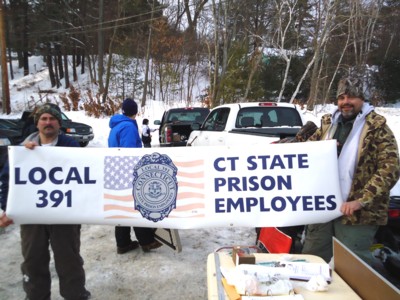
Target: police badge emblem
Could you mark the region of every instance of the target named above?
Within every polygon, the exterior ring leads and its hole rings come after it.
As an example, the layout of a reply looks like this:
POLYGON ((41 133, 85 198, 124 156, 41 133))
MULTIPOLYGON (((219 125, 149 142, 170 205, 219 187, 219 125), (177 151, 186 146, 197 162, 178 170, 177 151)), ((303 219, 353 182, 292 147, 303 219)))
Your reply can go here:
POLYGON ((160 221, 167 217, 172 210, 172 209, 176 208, 176 202, 178 190, 177 176, 177 168, 172 161, 167 155, 162 155, 158 153, 154 153, 152 154, 143 156, 134 168, 133 177, 133 194, 135 205, 135 209, 139 211, 143 217, 154 222, 160 221))

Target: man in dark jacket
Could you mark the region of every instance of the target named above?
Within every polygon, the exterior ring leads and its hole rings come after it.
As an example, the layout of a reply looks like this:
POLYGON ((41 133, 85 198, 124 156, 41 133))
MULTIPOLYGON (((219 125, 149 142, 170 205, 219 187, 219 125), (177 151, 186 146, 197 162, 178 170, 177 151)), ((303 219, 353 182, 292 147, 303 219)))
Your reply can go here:
MULTIPOLYGON (((33 224, 31 225, 21 225, 20 228, 22 255, 24 259, 21 268, 23 275, 23 286, 28 299, 33 300, 46 300, 51 298, 51 275, 49 270, 50 256, 49 246, 50 244, 54 254, 54 261, 60 284, 60 293, 62 297, 68 300, 85 300, 90 298, 90 292, 85 289, 85 272, 83 266, 83 260, 80 254, 80 235, 81 225, 45 225, 33 224)), ((34 116, 34 122, 38 130, 27 137, 22 144, 27 148, 32 150, 37 146, 48 146, 79 147, 79 144, 73 139, 65 135, 60 131, 61 123, 61 112, 59 107, 53 104, 47 103, 38 108, 34 116)), ((13 223, 4 212, 0 219, 0 226, 4 227, 13 223)))
POLYGON ((342 198, 344 202, 341 207, 342 216, 328 223, 308 225, 302 253, 321 256, 328 262, 332 256, 332 237, 334 236, 361 258, 371 264, 372 256, 369 249, 373 242, 378 226, 386 224, 388 219, 388 207, 390 190, 398 180, 400 172, 398 147, 393 133, 386 123, 386 119, 374 111, 374 107, 364 101, 363 86, 361 79, 355 78, 344 78, 339 83, 337 94, 338 105, 335 111, 331 114, 323 116, 321 121, 322 125, 308 140, 312 141, 333 139, 337 141, 339 176, 342 198))
MULTIPOLYGON (((138 108, 136 102, 129 98, 123 100, 122 109, 123 114, 114 115, 110 120, 109 125, 111 129, 108 140, 108 147, 131 148, 142 148, 142 142, 139 135, 138 126, 136 119, 138 108)), ((146 252, 160 247, 163 245, 155 239, 155 231, 153 228, 133 227, 135 234, 139 242, 131 240, 131 228, 126 226, 115 226, 115 235, 117 247, 117 253, 122 254, 135 249, 140 245, 145 253, 146 252)))
POLYGON ((9 172, 8 155, 5 155, 6 159, 5 163, 3 165, 0 170, 0 209, 4 211, 6 210, 7 197, 8 193, 9 183, 9 172))

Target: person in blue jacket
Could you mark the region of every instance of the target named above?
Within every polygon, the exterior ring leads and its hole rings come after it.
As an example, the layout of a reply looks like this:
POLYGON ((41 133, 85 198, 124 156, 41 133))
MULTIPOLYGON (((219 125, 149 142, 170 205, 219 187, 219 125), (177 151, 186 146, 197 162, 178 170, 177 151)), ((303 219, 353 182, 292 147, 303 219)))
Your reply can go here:
MULTIPOLYGON (((135 101, 129 98, 128 98, 123 101, 122 108, 122 114, 117 114, 110 118, 109 126, 111 129, 108 140, 108 147, 129 148, 142 148, 142 141, 139 134, 138 125, 136 119, 138 107, 135 101)), ((153 249, 160 248, 163 244, 154 239, 155 233, 155 229, 151 228, 137 227, 133 227, 136 237, 139 241, 132 241, 131 236, 131 227, 127 226, 115 226, 115 235, 117 247, 117 253, 122 254, 135 249, 140 246, 144 252, 148 252, 153 249)))
MULTIPOLYGON (((83 260, 80 254, 80 244, 81 224, 25 224, 20 226, 21 246, 24 261, 21 265, 23 276, 23 287, 26 294, 26 299, 51 299, 51 277, 49 265, 51 256, 49 247, 50 245, 54 255, 54 261, 60 284, 60 295, 67 300, 85 300, 90 298, 91 294, 85 287, 85 272, 83 266, 83 260)), ((41 146, 79 147, 78 142, 67 136, 60 130, 61 124, 61 110, 56 104, 47 103, 37 108, 34 117, 34 123, 38 130, 27 137, 22 144, 27 148, 32 150, 36 147, 41 146)), ((8 185, 8 160, 0 173, 1 187, 1 199, 2 209, 6 209, 8 185)), ((0 227, 5 227, 13 223, 5 212, 0 212, 0 227)))

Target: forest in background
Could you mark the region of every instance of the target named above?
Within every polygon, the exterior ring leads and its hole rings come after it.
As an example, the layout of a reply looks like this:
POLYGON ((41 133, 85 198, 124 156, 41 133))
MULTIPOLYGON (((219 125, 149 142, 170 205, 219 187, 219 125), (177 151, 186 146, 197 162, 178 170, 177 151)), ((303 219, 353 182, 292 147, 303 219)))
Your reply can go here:
POLYGON ((155 97, 166 102, 181 99, 189 106, 197 95, 191 91, 201 78, 207 78, 207 85, 201 98, 204 105, 211 107, 224 103, 267 100, 305 103, 311 111, 315 105, 334 101, 337 81, 343 76, 351 74, 364 78, 367 97, 375 104, 392 103, 400 98, 400 17, 400 2, 395 0, 384 1, 354 0, 341 1, 337 0, 174 0, 0 0, 4 17, 4 32, 11 79, 13 74, 11 60, 16 59, 26 75, 30 74, 28 59, 32 55, 42 55, 48 69, 52 88, 69 88, 74 94, 74 82, 78 81, 78 74, 88 72, 91 81, 95 87, 89 106, 107 115, 115 112, 115 101, 131 96, 145 107, 146 99, 155 97))

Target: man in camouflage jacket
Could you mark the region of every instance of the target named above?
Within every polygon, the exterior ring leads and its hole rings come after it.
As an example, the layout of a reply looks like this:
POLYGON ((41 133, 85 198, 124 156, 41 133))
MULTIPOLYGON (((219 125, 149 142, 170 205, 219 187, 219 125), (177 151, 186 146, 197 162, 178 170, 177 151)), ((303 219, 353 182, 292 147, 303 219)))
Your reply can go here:
POLYGON ((341 207, 342 217, 327 223, 308 225, 303 250, 303 254, 312 254, 320 256, 328 262, 332 256, 332 237, 334 236, 368 263, 372 262, 369 248, 373 243, 375 235, 379 225, 386 225, 388 217, 389 192, 400 177, 400 167, 398 147, 393 133, 386 123, 386 119, 375 112, 373 107, 365 102, 360 81, 356 79, 347 78, 340 81, 337 93, 338 99, 338 106, 335 112, 322 117, 321 126, 307 141, 314 141, 332 139, 337 139, 339 172, 342 197, 344 202, 341 207))

